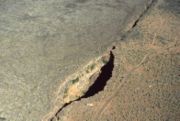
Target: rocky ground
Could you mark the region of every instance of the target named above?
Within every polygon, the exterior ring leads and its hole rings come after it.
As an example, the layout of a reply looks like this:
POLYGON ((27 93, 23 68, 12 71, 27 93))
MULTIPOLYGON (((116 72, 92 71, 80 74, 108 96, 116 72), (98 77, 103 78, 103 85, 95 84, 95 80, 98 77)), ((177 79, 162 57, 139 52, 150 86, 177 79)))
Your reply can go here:
MULTIPOLYGON (((151 0, 140 0, 136 1, 132 0, 111 0, 107 1, 101 0, 25 0, 0 0, 0 120, 7 121, 38 121, 42 119, 46 120, 54 115, 59 108, 63 106, 64 103, 77 97, 77 93, 73 93, 74 97, 70 100, 68 95, 65 100, 63 99, 66 94, 67 89, 66 87, 78 79, 84 79, 88 80, 88 77, 95 73, 98 73, 100 68, 105 64, 100 62, 102 55, 113 42, 120 40, 122 35, 133 26, 132 25, 146 9, 153 1, 151 0), (81 75, 77 73, 85 66, 88 65, 93 67, 94 63, 100 65, 92 70, 87 67, 85 72, 81 71, 81 75), (89 74, 85 75, 86 70, 89 74), (70 78, 65 78, 70 76, 70 78)), ((84 81, 88 83, 82 83, 83 90, 86 92, 89 81, 84 81)))
POLYGON ((7 0, 0 0, 0 121, 180 121, 180 44, 179 40, 180 36, 180 1, 178 0, 111 0, 107 1, 99 0, 74 0, 70 1, 58 0, 47 1, 41 0, 36 1, 30 0, 15 1, 7 0))
POLYGON ((78 100, 73 102, 61 110, 54 119, 53 121, 180 121, 180 71, 180 65, 179 61, 180 57, 180 44, 179 40, 180 36, 180 28, 179 8, 172 7, 172 4, 177 5, 180 1, 173 1, 174 3, 166 1, 160 1, 150 9, 139 21, 132 31, 128 33, 124 42, 119 42, 115 44, 116 48, 113 52, 115 58, 114 62, 114 67, 112 71, 112 77, 108 81, 104 88, 104 90, 98 91, 94 94, 87 97, 83 97, 78 100))

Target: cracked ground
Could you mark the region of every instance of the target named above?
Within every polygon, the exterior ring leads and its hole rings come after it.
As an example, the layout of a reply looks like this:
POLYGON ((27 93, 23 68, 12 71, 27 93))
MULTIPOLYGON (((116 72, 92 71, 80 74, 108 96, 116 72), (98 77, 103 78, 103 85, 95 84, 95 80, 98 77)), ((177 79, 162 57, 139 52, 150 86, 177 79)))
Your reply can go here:
POLYGON ((0 0, 0 121, 180 121, 180 44, 179 40, 180 36, 180 0, 110 0, 106 1, 102 0, 36 0, 12 0, 0 0))
POLYGON ((120 42, 116 43, 116 49, 112 51, 115 57, 114 66, 112 73, 112 77, 108 81, 103 91, 99 92, 92 96, 88 97, 75 101, 66 107, 57 114, 53 121, 180 121, 180 83, 179 66, 180 52, 179 33, 180 29, 178 25, 180 25, 179 18, 176 14, 172 9, 165 11, 163 7, 167 5, 167 3, 158 3, 154 8, 147 12, 143 17, 137 24, 135 28, 129 33, 124 42, 120 42))

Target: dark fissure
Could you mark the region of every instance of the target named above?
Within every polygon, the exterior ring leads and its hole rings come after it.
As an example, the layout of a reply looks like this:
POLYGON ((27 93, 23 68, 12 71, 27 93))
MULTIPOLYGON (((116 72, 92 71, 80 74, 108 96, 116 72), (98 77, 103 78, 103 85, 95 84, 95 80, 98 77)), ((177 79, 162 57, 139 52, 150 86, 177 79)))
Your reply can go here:
MULTIPOLYGON (((96 79, 94 83, 84 95, 78 99, 65 104, 64 105, 63 107, 59 109, 59 110, 52 119, 49 120, 52 121, 53 121, 54 117, 55 118, 59 119, 58 115, 59 113, 60 112, 69 105, 75 101, 78 101, 82 99, 83 98, 87 98, 92 96, 103 90, 104 90, 104 88, 106 85, 108 80, 112 77, 112 73, 114 66, 114 58, 115 58, 111 50, 110 53, 110 58, 106 65, 105 65, 101 68, 101 72, 97 79, 96 79)), ((114 47, 113 47, 112 50, 116 48, 114 47)))
POLYGON ((101 72, 99 76, 95 81, 95 82, 89 89, 85 94, 85 95, 80 98, 86 98, 90 97, 103 90, 106 85, 107 81, 112 77, 112 73, 114 66, 114 56, 111 50, 110 54, 110 58, 107 64, 101 68, 101 72))

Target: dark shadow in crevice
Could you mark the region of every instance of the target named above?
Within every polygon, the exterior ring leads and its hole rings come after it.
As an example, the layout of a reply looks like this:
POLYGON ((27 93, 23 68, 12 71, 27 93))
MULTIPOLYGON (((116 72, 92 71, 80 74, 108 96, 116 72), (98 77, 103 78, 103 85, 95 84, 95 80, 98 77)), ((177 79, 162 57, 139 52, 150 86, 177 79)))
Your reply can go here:
MULTIPOLYGON (((115 58, 111 50, 110 52, 110 58, 106 65, 105 65, 101 68, 101 72, 97 79, 95 80, 93 85, 91 86, 90 87, 88 91, 81 97, 75 100, 65 104, 56 112, 55 116, 51 119, 50 120, 50 121, 54 121, 54 119, 55 117, 58 121, 59 119, 58 114, 65 108, 71 104, 76 101, 78 101, 84 98, 88 98, 92 96, 93 96, 101 91, 103 91, 105 86, 106 86, 107 82, 112 76, 112 74, 114 66, 114 58, 115 58)), ((115 48, 115 46, 113 46, 112 50, 116 49, 115 48)))
POLYGON ((106 85, 108 80, 112 77, 112 73, 114 66, 114 56, 111 50, 110 54, 110 58, 107 64, 101 68, 101 72, 97 79, 96 79, 94 83, 85 94, 85 95, 81 97, 81 99, 83 98, 87 98, 92 96, 103 90, 104 90, 104 88, 106 85))

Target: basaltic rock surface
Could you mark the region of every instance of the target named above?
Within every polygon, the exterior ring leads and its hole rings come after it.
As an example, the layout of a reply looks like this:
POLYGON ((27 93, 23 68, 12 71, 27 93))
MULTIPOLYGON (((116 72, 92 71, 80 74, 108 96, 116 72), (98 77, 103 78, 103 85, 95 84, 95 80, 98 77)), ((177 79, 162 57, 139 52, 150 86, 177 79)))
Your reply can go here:
MULTIPOLYGON (((151 6, 154 0, 84 0, 0 0, 0 121, 45 121, 54 116, 56 112, 64 103, 75 99, 83 94, 72 94, 64 100, 64 93, 66 92, 65 87, 79 80, 73 79, 80 76, 81 79, 89 79, 90 76, 100 72, 100 68, 105 64, 100 61, 107 57, 102 56, 112 44, 114 42, 120 41, 122 37, 127 31, 131 30, 134 24, 149 6, 151 6), (82 75, 86 72, 79 70, 90 63, 91 67, 88 75, 82 75), (65 78, 74 73, 77 74, 72 76, 70 81, 65 78), (94 68, 93 63, 99 65, 94 68)), ((87 88, 90 82, 86 84, 83 83, 87 88)), ((81 87, 84 92, 86 88, 81 87)), ((86 69, 90 69, 87 66, 86 69)))

